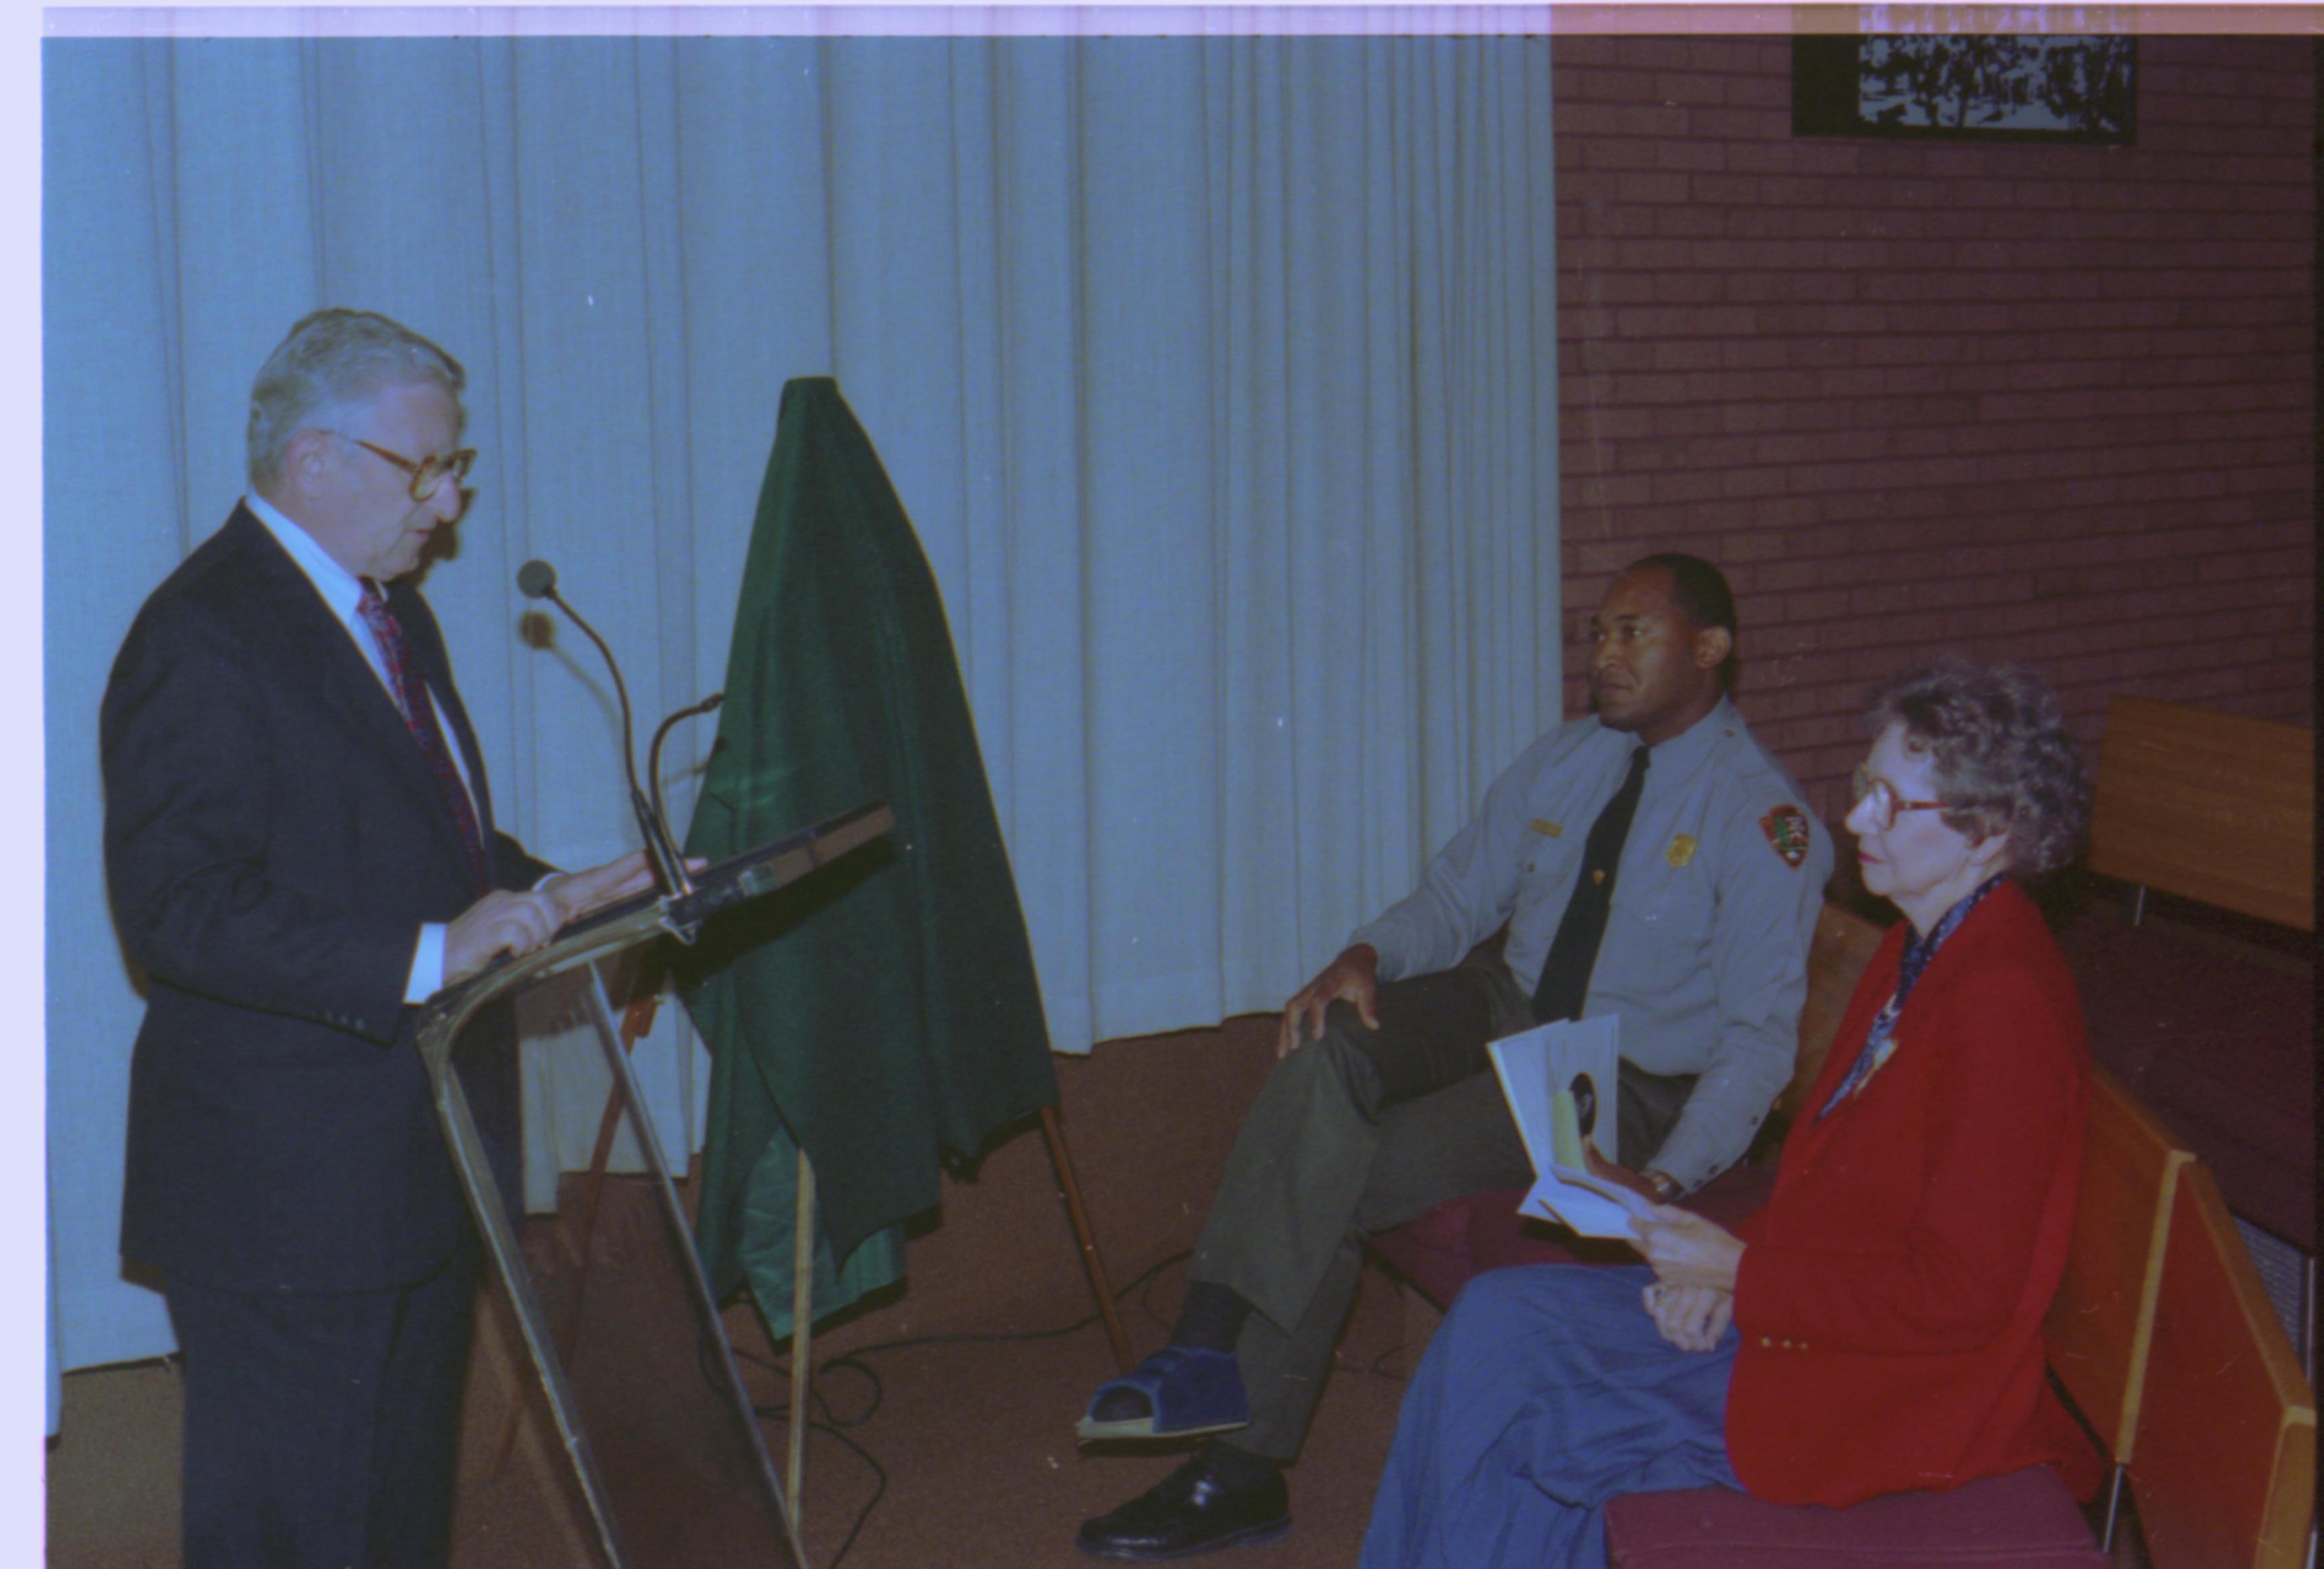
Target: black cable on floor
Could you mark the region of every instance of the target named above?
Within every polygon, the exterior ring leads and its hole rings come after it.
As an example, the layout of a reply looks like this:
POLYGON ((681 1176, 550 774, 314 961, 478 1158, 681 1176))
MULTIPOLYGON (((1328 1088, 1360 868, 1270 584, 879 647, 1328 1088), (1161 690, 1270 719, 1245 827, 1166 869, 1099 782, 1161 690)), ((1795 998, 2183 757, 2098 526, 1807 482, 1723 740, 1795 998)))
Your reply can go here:
MULTIPOLYGON (((874 1491, 857 1515, 849 1532, 830 1562, 828 1569, 837 1569, 886 1491, 889 1479, 884 1468, 870 1452, 831 1424, 810 1418, 805 1426, 809 1431, 823 1432, 844 1445, 869 1466, 874 1480, 874 1491)), ((788 1406, 761 1407, 754 1404, 752 1410, 763 1420, 788 1422, 788 1406)))
MULTIPOLYGON (((1028 1342, 1063 1338, 1098 1324, 1103 1315, 1094 1312, 1062 1327, 1043 1330, 915 1336, 860 1346, 820 1364, 808 1390, 815 1406, 822 1409, 822 1421, 810 1415, 805 1426, 837 1440, 871 1467, 875 1483, 873 1493, 862 1509, 826 1569, 837 1569, 887 1490, 888 1473, 869 1450, 841 1430, 861 1426, 877 1414, 883 1398, 883 1386, 875 1369, 854 1359, 875 1352, 927 1345, 1028 1342), (869 1401, 862 1413, 845 1421, 837 1417, 818 1383, 824 1376, 840 1368, 860 1374, 870 1385, 869 1401)), ((1187 1249, 1157 1262, 1113 1293, 1118 1303, 1134 1291, 1140 1292, 1140 1305, 1155 1320, 1167 1327, 1144 1292, 1163 1270, 1191 1257, 1187 1249)), ((788 1361, 735 1348, 735 1357, 788 1379, 788 1361)), ((788 1404, 763 1407, 753 1404, 752 1410, 763 1420, 788 1423, 789 1417, 788 1404)))
MULTIPOLYGON (((1400 1334, 1397 1339, 1372 1360, 1366 1371, 1370 1376, 1390 1381, 1404 1382, 1407 1378, 1406 1372, 1399 1370, 1391 1370, 1387 1364, 1393 1359, 1400 1356, 1405 1348, 1403 1339, 1400 1334)), ((1335 1354, 1335 1366, 1348 1366, 1353 1371, 1352 1364, 1341 1363, 1335 1354)))

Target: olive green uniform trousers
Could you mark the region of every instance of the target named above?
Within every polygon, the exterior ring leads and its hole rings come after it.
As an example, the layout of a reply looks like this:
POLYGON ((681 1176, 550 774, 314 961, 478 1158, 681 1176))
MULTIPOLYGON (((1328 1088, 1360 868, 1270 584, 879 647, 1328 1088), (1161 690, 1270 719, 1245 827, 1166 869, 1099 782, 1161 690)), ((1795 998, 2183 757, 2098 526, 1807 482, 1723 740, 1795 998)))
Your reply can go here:
MULTIPOLYGON (((1416 1218, 1441 1202, 1471 1193, 1531 1186, 1536 1176, 1485 1048, 1487 1042, 1533 1026, 1530 1001, 1497 955, 1476 953, 1451 970, 1380 985, 1377 1006, 1381 1028, 1369 1030, 1351 1006, 1333 1004, 1322 1040, 1307 1040, 1277 1064, 1244 1119, 1190 1267, 1190 1278, 1226 1285, 1253 1306, 1235 1347, 1252 1408, 1252 1424, 1227 1437, 1234 1447, 1286 1463, 1296 1457, 1356 1288, 1365 1237, 1416 1218)), ((1620 1063, 1618 1158, 1635 1168, 1652 1157, 1682 1109, 1692 1079, 1648 1075, 1620 1063)))

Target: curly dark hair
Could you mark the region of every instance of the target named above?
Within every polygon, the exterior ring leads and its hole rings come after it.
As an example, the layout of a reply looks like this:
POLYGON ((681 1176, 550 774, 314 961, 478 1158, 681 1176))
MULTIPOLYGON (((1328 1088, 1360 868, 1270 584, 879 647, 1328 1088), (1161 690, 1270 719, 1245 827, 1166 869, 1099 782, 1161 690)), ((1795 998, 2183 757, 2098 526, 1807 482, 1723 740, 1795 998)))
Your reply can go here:
POLYGON ((2061 702, 2048 683, 2024 665, 1980 665, 1954 655, 1892 677, 1873 692, 1863 721, 1867 734, 1877 738, 1892 725, 1902 725, 1908 750, 1929 756, 1945 809, 1941 820, 1976 843, 2004 830, 2009 835, 2006 856, 2011 872, 2024 880, 2039 879, 2069 863, 2077 853, 2088 815, 2089 784, 2075 744, 2064 727, 2061 702))

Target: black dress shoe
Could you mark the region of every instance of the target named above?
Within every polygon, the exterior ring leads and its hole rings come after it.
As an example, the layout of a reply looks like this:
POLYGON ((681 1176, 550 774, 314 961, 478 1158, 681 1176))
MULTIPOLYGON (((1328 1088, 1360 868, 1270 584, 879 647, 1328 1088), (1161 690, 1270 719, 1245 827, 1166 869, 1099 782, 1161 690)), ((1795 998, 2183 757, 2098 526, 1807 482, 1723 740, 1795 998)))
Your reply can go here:
POLYGON ((1152 1488, 1113 1510, 1082 1524, 1076 1544, 1093 1555, 1141 1562, 1169 1561, 1236 1545, 1256 1546, 1279 1539, 1291 1529, 1286 1488, 1280 1468, 1253 1457, 1222 1463, 1213 1445, 1208 1445, 1152 1488))

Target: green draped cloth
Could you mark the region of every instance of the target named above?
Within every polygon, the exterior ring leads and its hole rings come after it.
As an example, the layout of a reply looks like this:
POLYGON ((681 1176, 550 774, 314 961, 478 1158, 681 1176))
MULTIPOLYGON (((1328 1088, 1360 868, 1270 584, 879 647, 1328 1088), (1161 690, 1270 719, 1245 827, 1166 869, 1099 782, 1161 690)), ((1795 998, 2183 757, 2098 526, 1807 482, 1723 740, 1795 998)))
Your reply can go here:
POLYGON ((679 963, 682 993, 714 1058, 696 1242, 714 1292, 722 1297, 746 1278, 777 1334, 789 1334, 797 1150, 803 1145, 815 1170, 820 1213, 813 1315, 818 1317, 902 1275, 902 1221, 937 1205, 939 1160, 973 1161, 996 1132, 1057 1100, 1033 959, 936 583, 883 466, 831 378, 798 378, 786 384, 741 589, 720 724, 686 852, 716 860, 869 802, 890 804, 894 833, 773 893, 715 917, 679 963))

